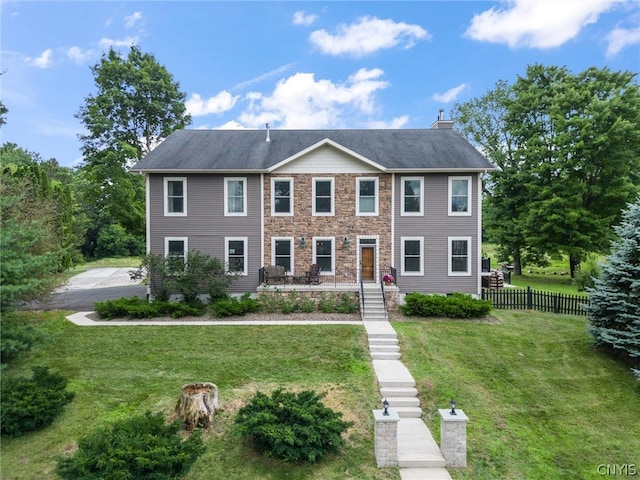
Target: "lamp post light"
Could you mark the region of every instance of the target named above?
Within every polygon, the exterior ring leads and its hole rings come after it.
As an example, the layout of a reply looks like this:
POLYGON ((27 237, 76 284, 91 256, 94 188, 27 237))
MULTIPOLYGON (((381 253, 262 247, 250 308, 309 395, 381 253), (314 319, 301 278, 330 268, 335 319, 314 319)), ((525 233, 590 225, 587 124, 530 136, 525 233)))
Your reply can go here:
POLYGON ((457 415, 456 410, 455 412, 456 404, 456 403, 454 399, 451 399, 450 402, 451 412, 450 410, 450 415, 457 415))
POLYGON ((389 404, 388 400, 385 398, 384 397, 382 404, 384 409, 383 414, 384 416, 388 416, 389 414, 388 410, 389 404))

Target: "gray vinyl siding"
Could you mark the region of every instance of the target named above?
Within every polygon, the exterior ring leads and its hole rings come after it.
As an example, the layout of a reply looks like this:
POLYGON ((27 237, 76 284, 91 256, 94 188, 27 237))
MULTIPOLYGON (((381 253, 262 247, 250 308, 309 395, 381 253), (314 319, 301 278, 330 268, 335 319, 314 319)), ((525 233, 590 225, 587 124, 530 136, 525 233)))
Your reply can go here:
POLYGON ((478 287, 477 251, 478 247, 478 185, 476 173, 436 174, 415 175, 408 173, 395 175, 394 228, 394 264, 397 270, 399 288, 404 294, 413 291, 447 293, 456 292, 477 293, 478 287), (471 186, 469 198, 472 216, 448 216, 448 180, 450 176, 471 176, 471 186), (471 276, 449 276, 448 265, 449 237, 470 237, 471 276), (401 216, 402 195, 401 182, 403 177, 420 177, 424 178, 423 216, 401 216), (402 275, 402 237, 424 237, 423 276, 402 275))
POLYGON ((169 237, 188 237, 188 250, 198 250, 224 261, 225 257, 225 237, 247 237, 246 258, 248 275, 239 277, 230 288, 230 292, 239 293, 255 289, 258 284, 258 271, 261 266, 261 224, 262 204, 260 175, 226 175, 202 174, 180 175, 149 174, 149 201, 150 249, 152 253, 164 254, 164 238, 169 237), (187 177, 187 216, 164 216, 164 177, 187 177), (224 216, 224 177, 245 177, 247 181, 247 216, 224 216))

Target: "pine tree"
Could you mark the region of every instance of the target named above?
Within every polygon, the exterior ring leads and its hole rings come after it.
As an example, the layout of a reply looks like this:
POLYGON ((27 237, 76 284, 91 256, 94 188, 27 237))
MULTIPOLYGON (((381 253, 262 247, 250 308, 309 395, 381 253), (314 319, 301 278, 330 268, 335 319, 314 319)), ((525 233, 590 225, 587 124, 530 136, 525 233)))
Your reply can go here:
POLYGON ((622 222, 614 229, 618 237, 612 244, 612 253, 607 258, 607 262, 602 265, 602 272, 599 278, 595 280, 594 288, 588 289, 590 304, 587 310, 590 322, 590 332, 593 336, 597 347, 616 353, 631 364, 634 373, 640 380, 640 197, 623 213, 622 222))

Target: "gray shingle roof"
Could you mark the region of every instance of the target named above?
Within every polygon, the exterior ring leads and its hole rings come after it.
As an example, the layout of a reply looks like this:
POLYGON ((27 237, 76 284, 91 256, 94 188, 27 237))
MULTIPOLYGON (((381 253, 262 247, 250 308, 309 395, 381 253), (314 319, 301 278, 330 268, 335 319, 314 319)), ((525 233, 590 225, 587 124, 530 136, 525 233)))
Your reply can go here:
POLYGON ((218 171, 225 172, 242 171, 265 172, 302 151, 327 139, 369 160, 385 171, 458 170, 491 170, 495 167, 457 132, 451 129, 387 129, 339 130, 270 130, 270 142, 266 141, 267 130, 180 130, 173 133, 131 169, 143 172, 161 172, 218 171))

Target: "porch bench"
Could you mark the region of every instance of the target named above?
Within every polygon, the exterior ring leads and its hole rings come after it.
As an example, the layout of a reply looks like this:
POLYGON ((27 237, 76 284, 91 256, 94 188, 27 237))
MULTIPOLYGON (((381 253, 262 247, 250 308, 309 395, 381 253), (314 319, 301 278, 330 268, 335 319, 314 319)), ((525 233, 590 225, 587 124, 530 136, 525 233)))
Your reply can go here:
POLYGON ((284 284, 285 282, 285 267, 281 265, 276 265, 274 266, 266 266, 264 269, 264 278, 266 283, 269 284, 281 283, 284 284))

